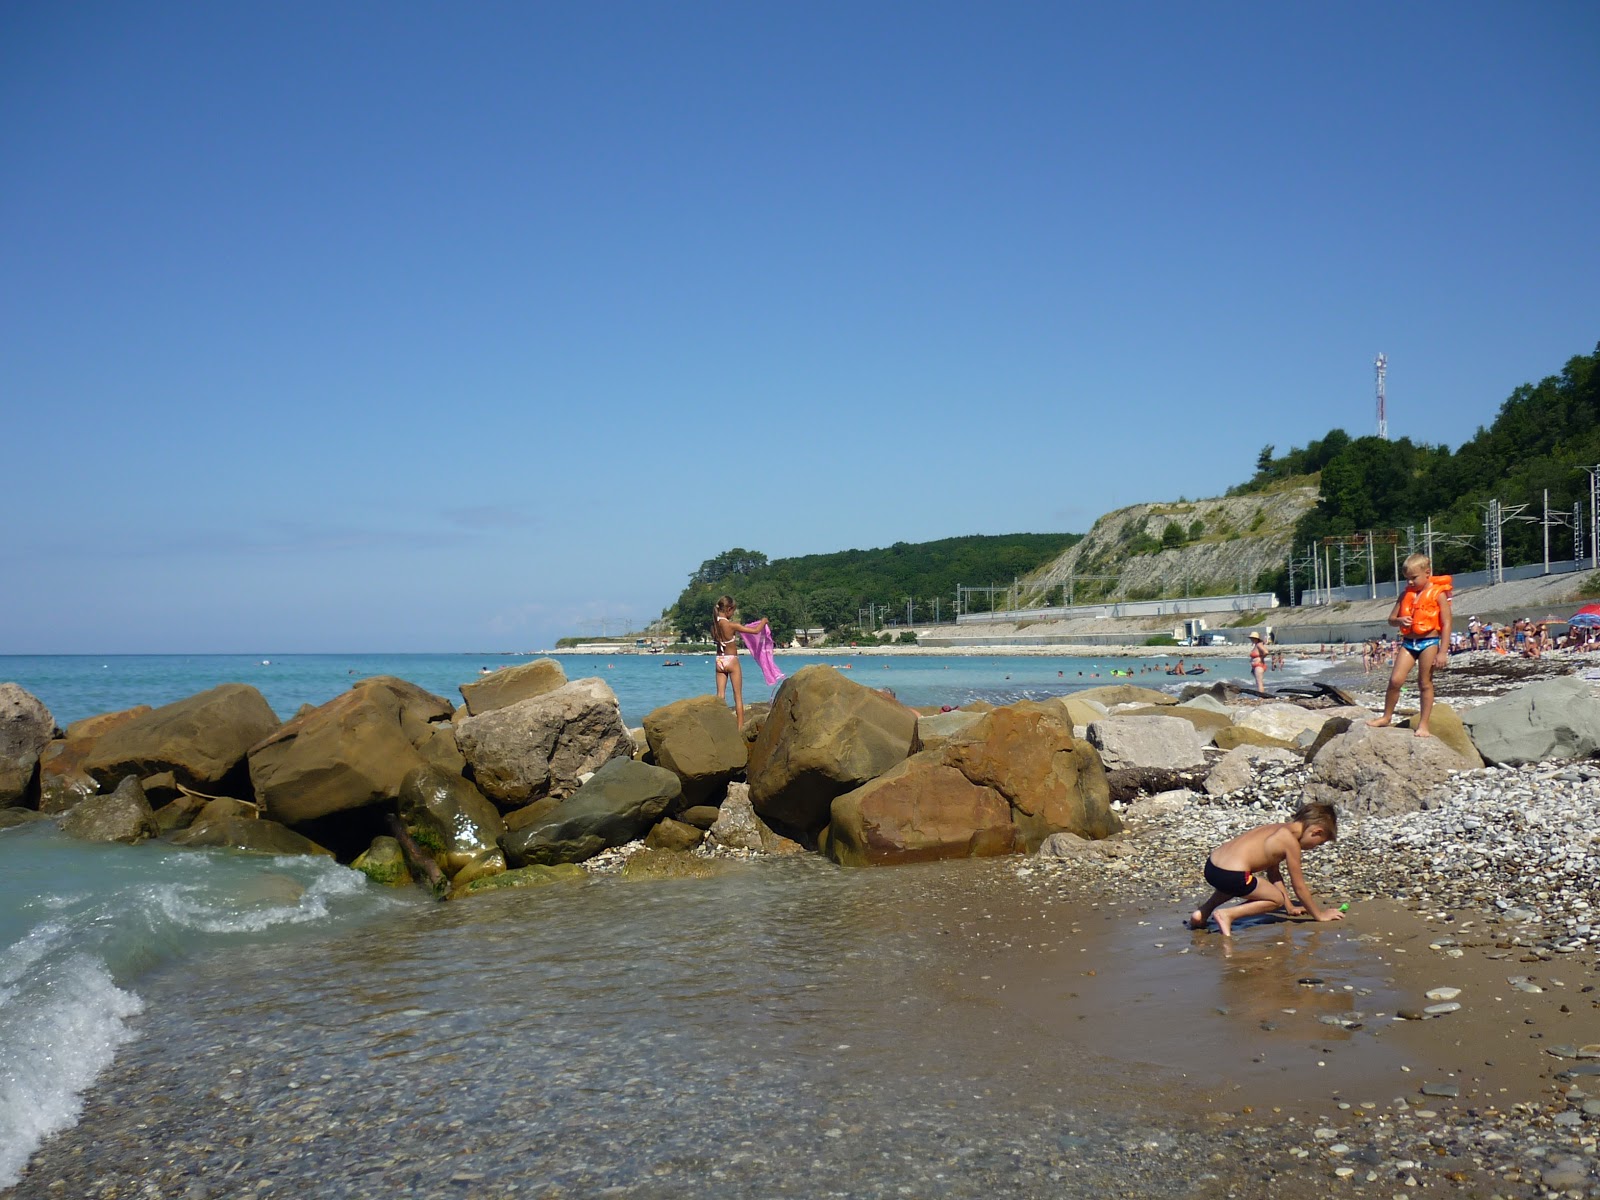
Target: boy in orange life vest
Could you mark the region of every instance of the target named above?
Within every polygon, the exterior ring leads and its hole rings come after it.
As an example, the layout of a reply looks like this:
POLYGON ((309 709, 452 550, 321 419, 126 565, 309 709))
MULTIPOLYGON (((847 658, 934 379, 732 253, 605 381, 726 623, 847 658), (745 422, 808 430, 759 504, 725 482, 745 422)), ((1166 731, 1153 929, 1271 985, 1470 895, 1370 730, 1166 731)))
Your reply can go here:
POLYGON ((1391 724, 1401 688, 1414 663, 1419 664, 1420 713, 1414 731, 1416 737, 1430 737, 1429 721, 1434 701, 1433 672, 1448 662, 1451 631, 1451 576, 1432 576, 1431 560, 1425 555, 1412 553, 1404 562, 1403 570, 1408 584, 1388 618, 1388 623, 1401 631, 1401 643, 1387 690, 1383 717, 1366 722, 1369 726, 1386 727, 1391 724))

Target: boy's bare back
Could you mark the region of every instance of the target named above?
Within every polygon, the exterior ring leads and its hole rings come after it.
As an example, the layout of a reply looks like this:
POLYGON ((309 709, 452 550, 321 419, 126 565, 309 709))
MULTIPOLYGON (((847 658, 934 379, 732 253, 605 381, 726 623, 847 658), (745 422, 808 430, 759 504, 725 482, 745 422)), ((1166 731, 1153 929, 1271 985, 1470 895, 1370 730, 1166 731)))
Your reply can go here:
POLYGON ((1217 867, 1226 870, 1261 873, 1282 863, 1290 854, 1299 850, 1299 843, 1288 822, 1276 822, 1252 828, 1216 848, 1210 856, 1217 867))

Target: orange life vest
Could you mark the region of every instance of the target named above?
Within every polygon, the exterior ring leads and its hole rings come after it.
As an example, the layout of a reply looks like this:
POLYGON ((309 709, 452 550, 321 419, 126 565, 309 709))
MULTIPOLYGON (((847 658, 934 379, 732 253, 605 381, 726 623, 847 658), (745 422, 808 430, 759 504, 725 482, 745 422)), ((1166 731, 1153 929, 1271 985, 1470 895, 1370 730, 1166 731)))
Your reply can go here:
POLYGON ((1408 588, 1401 597, 1399 613, 1401 617, 1410 616, 1413 621, 1406 636, 1413 638, 1427 637, 1441 632, 1440 602, 1450 597, 1453 585, 1451 575, 1431 576, 1426 584, 1419 590, 1408 588))

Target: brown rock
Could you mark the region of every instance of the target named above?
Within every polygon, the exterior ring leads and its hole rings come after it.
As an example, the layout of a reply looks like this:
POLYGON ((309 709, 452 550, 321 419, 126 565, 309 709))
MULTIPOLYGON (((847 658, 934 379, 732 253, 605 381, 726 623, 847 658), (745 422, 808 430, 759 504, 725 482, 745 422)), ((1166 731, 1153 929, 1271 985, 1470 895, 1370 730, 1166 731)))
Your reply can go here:
POLYGON ((1189 721, 1195 728, 1203 744, 1211 744, 1218 734, 1233 727, 1232 718, 1226 714, 1179 704, 1165 706, 1151 705, 1134 708, 1120 709, 1115 715, 1121 717, 1141 716, 1176 717, 1189 721))
POLYGON ((747 747, 731 709, 712 695, 679 700, 656 709, 644 717, 644 734, 654 763, 675 773, 682 780, 684 804, 692 806, 723 793, 728 783, 746 767, 747 747))
POLYGON ((84 798, 97 792, 99 784, 83 769, 84 762, 100 737, 116 728, 153 711, 148 704, 83 719, 68 726, 65 737, 51 742, 42 749, 40 757, 40 811, 53 813, 67 811, 84 798))
POLYGON ((709 805, 692 806, 679 813, 677 819, 703 830, 709 830, 718 818, 720 807, 709 805))
POLYGON ((705 837, 705 831, 686 823, 669 818, 663 818, 649 831, 644 840, 647 848, 675 851, 687 851, 699 846, 705 837))
POLYGON ((395 801, 405 775, 426 762, 417 746, 430 742, 435 724, 449 720, 450 703, 398 678, 380 676, 358 682, 351 690, 293 720, 251 748, 248 766, 255 793, 270 818, 293 826, 338 812, 395 801))
POLYGON ((58 819, 63 833, 81 840, 135 844, 157 836, 159 828, 137 778, 130 776, 122 780, 112 794, 89 796, 58 819))
POLYGON ((171 771, 179 783, 201 792, 247 794, 246 756, 250 748, 279 727, 278 719, 258 690, 246 684, 225 684, 127 720, 97 737, 82 762, 82 770, 102 788, 115 784, 127 775, 146 776, 171 771))
POLYGON ((1093 701, 1110 708, 1119 704, 1131 704, 1169 706, 1177 703, 1176 697, 1161 691, 1129 684, 1118 684, 1092 688, 1072 693, 1075 698, 1084 701, 1093 701))
POLYGON ((446 873, 454 875, 484 851, 494 848, 507 827, 497 808, 469 781, 458 775, 449 774, 428 763, 409 771, 401 783, 398 801, 399 816, 413 839, 432 853, 446 873))
POLYGON ((1099 756, 1088 743, 1075 739, 1069 719, 1059 703, 1019 702, 987 714, 943 748, 943 760, 975 784, 995 788, 1016 811, 1013 816, 1021 846, 1032 851, 1051 833, 1067 831, 1091 838, 1104 838, 1121 830, 1122 824, 1109 807, 1110 792, 1099 756))
POLYGON ((169 844, 188 847, 223 847, 273 855, 319 855, 332 857, 330 851, 275 821, 240 817, 225 817, 213 822, 197 823, 171 837, 169 844))
POLYGON ((560 798, 577 792, 583 776, 596 772, 613 758, 631 757, 635 748, 622 722, 615 695, 603 679, 593 678, 572 681, 553 691, 460 722, 455 734, 478 787, 502 809, 517 808, 547 795, 560 798))
POLYGON ((831 808, 831 820, 821 844, 828 856, 840 864, 856 866, 883 865, 959 857, 976 857, 1013 853, 1021 844, 1008 801, 994 788, 974 784, 959 770, 940 761, 941 750, 915 755, 859 788, 834 799, 831 808))
POLYGON ((474 682, 461 685, 459 689, 464 699, 467 715, 476 716, 554 691, 568 682, 561 665, 551 658, 541 658, 530 662, 496 670, 474 682))
POLYGON ((814 665, 803 668, 783 683, 774 699, 773 709, 751 747, 747 771, 754 810, 764 818, 805 832, 816 831, 829 822, 831 800, 882 774, 908 757, 918 717, 909 708, 849 680, 831 666, 814 665))
MULTIPOLYGON (((1226 728, 1218 730, 1212 743, 1217 749, 1228 751, 1244 745, 1300 751, 1296 743, 1273 737, 1258 730, 1231 725, 1226 728)), ((1324 730, 1329 727, 1325 723, 1324 730)))
POLYGON ((159 830, 163 835, 187 828, 193 824, 198 814, 210 801, 200 796, 181 794, 178 797, 155 809, 154 814, 159 830))

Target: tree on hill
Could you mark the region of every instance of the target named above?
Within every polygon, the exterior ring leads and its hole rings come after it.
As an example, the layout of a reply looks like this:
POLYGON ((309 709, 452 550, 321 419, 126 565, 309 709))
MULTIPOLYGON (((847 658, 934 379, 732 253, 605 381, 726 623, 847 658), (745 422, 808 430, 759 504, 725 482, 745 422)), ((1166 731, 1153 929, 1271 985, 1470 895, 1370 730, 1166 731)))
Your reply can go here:
MULTIPOLYGON (((1491 426, 1481 428, 1458 449, 1369 436, 1352 439, 1341 429, 1276 459, 1263 449, 1255 477, 1234 492, 1260 491, 1278 480, 1320 470, 1321 500, 1296 526, 1295 545, 1303 549, 1325 537, 1354 535, 1367 531, 1419 531, 1430 518, 1435 535, 1435 568, 1445 573, 1479 569, 1484 565, 1484 508, 1491 499, 1506 505, 1526 504, 1541 517, 1546 490, 1552 514, 1571 514, 1575 504, 1588 511, 1589 468, 1600 462, 1600 348, 1593 354, 1571 358, 1560 374, 1518 387, 1502 406, 1491 426)), ((1536 522, 1518 521, 1502 527, 1502 550, 1506 563, 1538 561, 1543 552, 1543 528, 1536 522)), ((1571 529, 1551 530, 1552 556, 1571 555, 1574 544, 1571 529)), ((1347 566, 1346 579, 1366 583, 1364 560, 1347 566)), ((1286 571, 1280 570, 1262 576, 1281 593, 1286 590, 1286 571)), ((1380 564, 1380 578, 1387 578, 1393 564, 1380 564)))
POLYGON ((852 629, 866 605, 885 606, 902 618, 909 598, 915 619, 932 619, 934 598, 939 599, 942 614, 951 614, 957 584, 1007 583, 1049 562, 1081 538, 1077 534, 1013 534, 958 537, 923 543, 898 542, 888 547, 770 560, 762 553, 736 547, 702 563, 667 613, 685 638, 708 638, 712 609, 717 595, 732 593, 745 617, 767 616, 779 641, 789 638, 797 628, 852 629))

